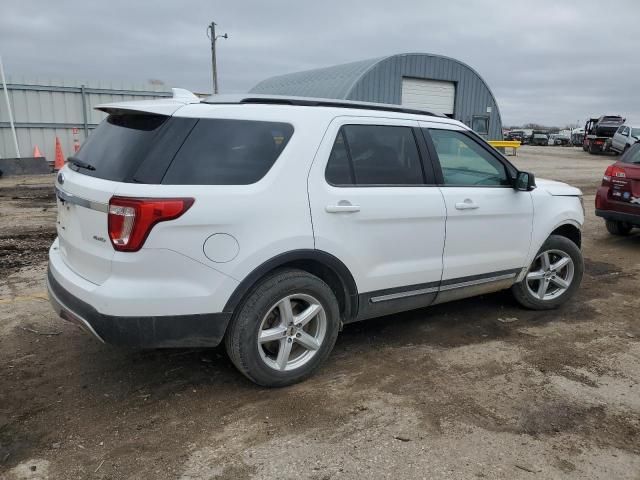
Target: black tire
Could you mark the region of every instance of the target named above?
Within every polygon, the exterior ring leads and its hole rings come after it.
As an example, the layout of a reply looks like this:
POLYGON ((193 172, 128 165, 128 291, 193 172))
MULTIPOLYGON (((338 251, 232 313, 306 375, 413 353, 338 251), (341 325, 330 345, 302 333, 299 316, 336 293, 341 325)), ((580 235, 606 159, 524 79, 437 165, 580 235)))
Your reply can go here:
POLYGON ((261 280, 250 292, 235 312, 225 336, 225 346, 231 360, 241 373, 257 384, 268 387, 282 387, 302 381, 312 375, 328 357, 334 346, 340 327, 340 315, 338 302, 331 288, 319 278, 304 271, 291 269, 277 271, 261 280), (308 362, 294 369, 281 371, 269 366, 261 356, 258 338, 263 319, 280 300, 291 295, 308 295, 317 300, 324 310, 326 322, 326 330, 323 341, 308 362))
POLYGON ((633 227, 631 224, 624 222, 606 219, 605 224, 607 229, 610 234, 618 236, 624 236, 629 235, 633 227))
POLYGON ((534 310, 548 310, 557 308, 569 300, 576 292, 580 285, 584 271, 584 263, 581 251, 577 245, 567 238, 559 235, 551 235, 542 246, 536 255, 536 258, 545 251, 554 250, 558 250, 567 254, 573 262, 573 278, 568 288, 559 296, 555 298, 547 300, 543 300, 532 294, 527 286, 526 278, 522 281, 512 286, 511 291, 515 298, 523 307, 534 310))
POLYGON ((591 154, 595 154, 599 153, 599 150, 594 146, 593 142, 591 142, 589 143, 588 152, 591 154))

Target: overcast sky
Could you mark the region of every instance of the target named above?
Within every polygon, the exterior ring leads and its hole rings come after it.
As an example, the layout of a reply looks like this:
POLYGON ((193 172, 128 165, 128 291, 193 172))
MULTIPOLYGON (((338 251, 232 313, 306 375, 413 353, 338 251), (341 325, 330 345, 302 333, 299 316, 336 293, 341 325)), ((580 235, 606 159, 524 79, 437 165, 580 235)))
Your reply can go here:
POLYGON ((99 1, 3 0, 0 10, 0 50, 7 74, 18 77, 122 80, 140 82, 158 78, 170 86, 179 86, 201 92, 211 92, 210 50, 205 28, 210 20, 219 23, 219 33, 229 33, 229 40, 219 40, 219 80, 221 93, 244 92, 266 77, 295 71, 338 64, 397 53, 426 52, 450 56, 468 63, 486 80, 497 99, 504 125, 536 122, 561 126, 583 120, 589 115, 620 114, 640 124, 640 2, 632 0, 598 1, 426 1, 377 0, 357 1, 241 1, 159 1, 121 0, 99 1))

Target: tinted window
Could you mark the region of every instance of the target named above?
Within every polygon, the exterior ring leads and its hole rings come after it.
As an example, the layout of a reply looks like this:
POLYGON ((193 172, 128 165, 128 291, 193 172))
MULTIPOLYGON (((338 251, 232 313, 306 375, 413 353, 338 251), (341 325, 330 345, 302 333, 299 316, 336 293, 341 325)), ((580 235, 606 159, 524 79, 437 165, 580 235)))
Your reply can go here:
MULTIPOLYGON (((143 161, 158 139, 162 132, 166 130, 168 117, 159 115, 141 114, 119 114, 109 116, 92 132, 75 157, 93 166, 96 170, 78 169, 80 173, 104 179, 116 181, 128 181, 143 161)), ((173 140, 179 144, 184 138, 186 132, 180 137, 173 140)))
POLYGON ((637 143, 629 149, 622 157, 621 160, 623 163, 636 164, 640 164, 640 143, 637 143))
POLYGON ((504 164, 484 149, 464 133, 456 131, 431 129, 429 133, 433 141, 441 168, 445 185, 501 186, 510 184, 504 164))
POLYGON ((355 183, 359 185, 401 185, 424 184, 421 162, 413 132, 410 127, 381 126, 369 125, 347 125, 342 129, 353 171, 355 183))
POLYGON ((202 185, 244 185, 257 182, 268 172, 288 142, 293 132, 293 127, 287 123, 217 119, 200 119, 187 138, 175 157, 162 181, 163 184, 202 185))
POLYGON ((351 168, 348 154, 342 131, 340 131, 337 136, 328 161, 325 175, 326 179, 330 184, 337 185, 354 185, 353 173, 351 168))

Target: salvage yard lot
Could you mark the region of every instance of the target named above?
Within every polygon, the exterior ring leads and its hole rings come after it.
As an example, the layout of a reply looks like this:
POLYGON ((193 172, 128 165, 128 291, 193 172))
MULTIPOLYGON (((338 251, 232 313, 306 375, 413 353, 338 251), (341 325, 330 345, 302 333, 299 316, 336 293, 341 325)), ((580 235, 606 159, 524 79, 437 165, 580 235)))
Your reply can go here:
POLYGON ((568 182, 584 190, 587 215, 583 241, 586 269, 582 288, 576 298, 558 311, 537 312, 521 310, 506 292, 345 326, 327 363, 316 376, 297 386, 276 390, 258 388, 238 374, 221 349, 140 351, 124 350, 103 345, 54 316, 44 290, 47 248, 55 236, 53 176, 0 178, 0 478, 140 478, 223 478, 430 478, 640 478, 640 232, 626 238, 611 237, 593 213, 594 192, 613 157, 588 155, 578 148, 524 146, 513 163, 541 177, 568 182))

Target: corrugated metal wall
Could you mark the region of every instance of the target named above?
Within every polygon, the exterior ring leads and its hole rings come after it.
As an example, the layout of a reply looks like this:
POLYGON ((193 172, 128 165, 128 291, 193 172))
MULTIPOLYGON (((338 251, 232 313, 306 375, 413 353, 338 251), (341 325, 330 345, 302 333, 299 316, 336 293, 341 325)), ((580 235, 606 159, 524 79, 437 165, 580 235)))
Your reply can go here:
MULTIPOLYGON (((77 128, 79 133, 75 136, 82 144, 87 134, 106 116, 102 112, 94 111, 93 106, 103 103, 132 100, 143 100, 171 96, 170 89, 162 85, 138 85, 96 81, 46 81, 7 77, 7 88, 12 108, 20 152, 23 157, 31 156, 36 145, 48 160, 55 159, 55 137, 59 136, 65 156, 73 154, 73 129, 77 128)), ((7 158, 16 156, 9 123, 9 118, 0 83, 0 157, 7 158)))
POLYGON ((403 54, 388 57, 377 63, 356 82, 346 99, 384 103, 401 104, 402 94, 402 78, 406 77, 448 81, 453 81, 456 85, 456 91, 454 117, 467 125, 471 126, 472 115, 489 115, 489 139, 502 139, 502 125, 498 106, 490 90, 482 78, 470 67, 456 60, 447 57, 425 54, 403 54), (487 107, 491 107, 491 113, 487 114, 487 107))

